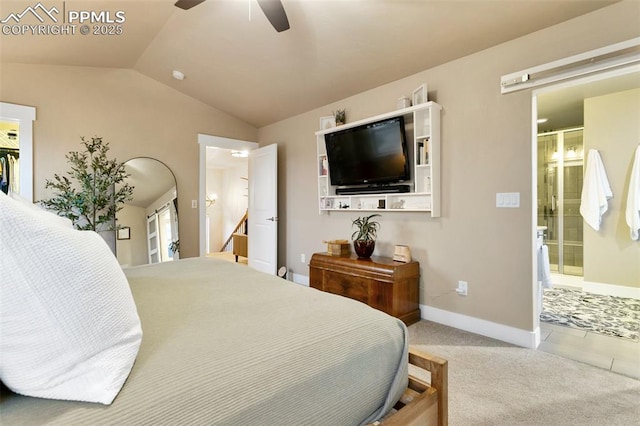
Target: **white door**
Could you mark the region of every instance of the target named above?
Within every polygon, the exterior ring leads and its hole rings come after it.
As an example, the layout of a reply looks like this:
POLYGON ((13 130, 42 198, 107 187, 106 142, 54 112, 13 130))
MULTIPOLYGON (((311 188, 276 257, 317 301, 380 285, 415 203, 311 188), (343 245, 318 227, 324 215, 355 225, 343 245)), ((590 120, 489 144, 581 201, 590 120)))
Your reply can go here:
POLYGON ((156 213, 157 221, 158 238, 160 253, 160 261, 163 262, 173 260, 172 251, 168 248, 173 240, 172 235, 172 230, 170 212, 169 206, 167 205, 158 212, 156 213))
POLYGON ((254 269, 275 275, 277 268, 277 235, 278 227, 277 204, 277 143, 268 146, 250 151, 249 156, 249 198, 248 207, 249 211, 248 218, 248 265, 254 269))
POLYGON ((149 262, 150 264, 157 263, 161 262, 159 249, 158 226, 157 216, 155 213, 147 218, 147 232, 148 252, 149 262))

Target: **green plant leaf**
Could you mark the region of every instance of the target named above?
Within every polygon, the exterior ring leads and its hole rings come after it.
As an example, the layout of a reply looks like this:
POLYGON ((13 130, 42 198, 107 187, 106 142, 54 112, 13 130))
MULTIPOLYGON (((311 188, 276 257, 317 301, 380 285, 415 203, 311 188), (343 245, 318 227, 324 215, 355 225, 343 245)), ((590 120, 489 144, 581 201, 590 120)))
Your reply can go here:
POLYGON ((372 218, 381 216, 379 214, 374 214, 364 217, 358 217, 352 222, 352 226, 356 227, 357 229, 351 236, 352 240, 375 240, 380 224, 376 221, 371 220, 372 218))
POLYGON ((117 211, 121 209, 123 203, 132 199, 133 187, 124 182, 128 176, 123 163, 108 159, 107 155, 109 148, 108 144, 99 137, 94 137, 89 140, 81 137, 85 150, 69 152, 65 157, 70 165, 70 170, 63 176, 55 174, 52 180, 46 180, 45 188, 54 190, 54 195, 51 199, 40 201, 41 205, 73 221, 75 228, 82 230, 92 230, 97 232, 114 229, 113 225, 117 211))

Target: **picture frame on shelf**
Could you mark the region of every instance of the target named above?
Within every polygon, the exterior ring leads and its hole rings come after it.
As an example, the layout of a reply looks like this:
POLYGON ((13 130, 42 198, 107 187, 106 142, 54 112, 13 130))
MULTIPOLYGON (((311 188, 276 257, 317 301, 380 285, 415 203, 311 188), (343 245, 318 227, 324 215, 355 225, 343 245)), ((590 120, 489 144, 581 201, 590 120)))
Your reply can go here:
POLYGON ((328 174, 328 165, 327 156, 325 155, 321 155, 319 159, 319 164, 320 176, 327 176, 328 174))
POLYGON ((331 128, 336 127, 336 121, 334 115, 330 116, 320 117, 320 130, 326 130, 331 128))
POLYGON ((129 240, 130 238, 130 227, 122 227, 117 230, 117 240, 129 240))
POLYGON ((333 203, 333 199, 329 198, 324 198, 322 201, 322 207, 326 209, 330 209, 333 208, 334 204, 333 203))
POLYGON ((417 105, 425 103, 428 101, 427 96, 427 86, 426 84, 422 84, 412 92, 412 105, 417 105))

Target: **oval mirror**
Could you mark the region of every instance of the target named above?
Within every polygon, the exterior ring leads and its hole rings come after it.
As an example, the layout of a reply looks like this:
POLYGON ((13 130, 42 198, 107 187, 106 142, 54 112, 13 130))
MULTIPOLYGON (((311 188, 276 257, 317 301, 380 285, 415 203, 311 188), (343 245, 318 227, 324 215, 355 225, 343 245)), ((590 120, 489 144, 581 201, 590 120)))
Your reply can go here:
POLYGON ((175 176, 169 168, 162 162, 153 158, 141 157, 128 160, 125 164, 126 171, 129 176, 126 181, 133 187, 133 199, 124 205, 122 209, 117 213, 116 250, 118 260, 122 267, 126 267, 175 260, 179 258, 179 244, 177 202, 177 189, 175 176))

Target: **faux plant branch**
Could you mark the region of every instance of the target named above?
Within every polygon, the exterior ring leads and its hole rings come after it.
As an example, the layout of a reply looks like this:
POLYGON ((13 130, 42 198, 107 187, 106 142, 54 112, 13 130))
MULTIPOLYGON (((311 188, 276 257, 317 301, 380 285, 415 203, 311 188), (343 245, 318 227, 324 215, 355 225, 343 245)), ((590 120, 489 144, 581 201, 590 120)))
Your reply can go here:
POLYGON ((39 202, 46 208, 55 211, 59 215, 72 220, 75 228, 81 230, 92 230, 96 232, 116 229, 115 223, 116 213, 122 209, 122 204, 132 199, 133 187, 124 181, 128 176, 125 169, 124 164, 107 158, 108 144, 99 137, 94 137, 89 140, 81 137, 85 150, 81 152, 69 152, 66 157, 72 169, 63 176, 55 174, 53 180, 46 180, 45 188, 54 190, 55 194, 52 198, 39 202))

